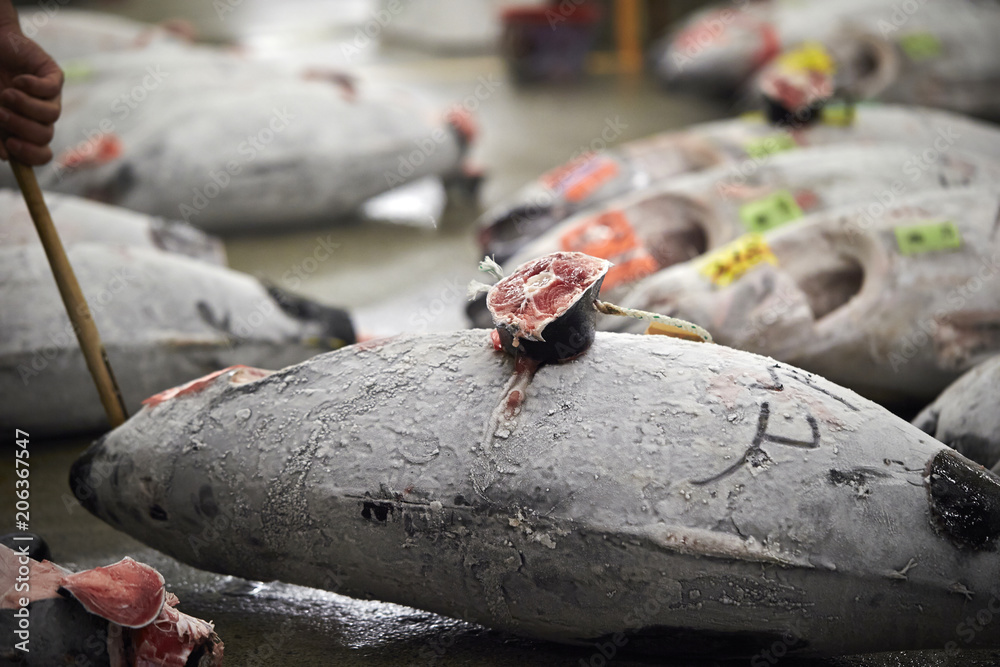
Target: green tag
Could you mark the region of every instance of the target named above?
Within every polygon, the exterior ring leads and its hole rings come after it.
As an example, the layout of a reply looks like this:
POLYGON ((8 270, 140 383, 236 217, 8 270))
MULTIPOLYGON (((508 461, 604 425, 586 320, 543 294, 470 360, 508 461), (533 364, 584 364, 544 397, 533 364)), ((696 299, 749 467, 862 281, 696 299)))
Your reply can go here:
POLYGON ((909 58, 914 61, 921 61, 940 56, 943 52, 943 47, 939 38, 932 34, 927 32, 916 32, 900 36, 899 40, 899 44, 902 49, 909 58))
POLYGON ((739 215, 748 232, 764 232, 781 226, 802 217, 803 213, 791 193, 786 190, 781 190, 767 197, 753 201, 743 205, 739 209, 739 215))
POLYGON ((760 159, 772 154, 793 149, 797 147, 797 145, 792 137, 786 133, 779 133, 753 139, 747 142, 745 146, 746 153, 753 158, 760 159))
POLYGON ((909 255, 933 251, 955 249, 961 247, 962 241, 960 232, 956 225, 950 221, 937 222, 897 227, 894 230, 900 251, 903 255, 909 255))
POLYGON ((71 61, 61 65, 64 74, 64 78, 67 83, 80 83, 89 80, 92 76, 94 71, 91 65, 85 61, 71 61))

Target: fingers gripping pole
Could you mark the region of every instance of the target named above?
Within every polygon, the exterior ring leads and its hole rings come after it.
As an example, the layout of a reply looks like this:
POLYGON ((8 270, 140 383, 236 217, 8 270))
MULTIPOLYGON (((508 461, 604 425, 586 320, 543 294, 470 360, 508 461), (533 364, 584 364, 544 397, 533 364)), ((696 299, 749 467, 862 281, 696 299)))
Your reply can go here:
POLYGON ((126 421, 127 413, 121 394, 114 377, 103 345, 87 304, 51 218, 32 168, 11 160, 11 166, 41 240, 64 304, 76 334, 89 370, 93 378, 109 421, 113 428, 126 421))

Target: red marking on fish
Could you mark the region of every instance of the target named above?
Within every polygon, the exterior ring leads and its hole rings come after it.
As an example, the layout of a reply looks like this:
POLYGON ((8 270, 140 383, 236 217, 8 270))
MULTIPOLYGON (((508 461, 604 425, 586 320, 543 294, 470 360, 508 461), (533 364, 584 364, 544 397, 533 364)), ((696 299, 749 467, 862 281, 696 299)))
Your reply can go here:
POLYGON ((819 198, 816 193, 810 190, 798 190, 794 196, 796 202, 803 211, 814 209, 819 203, 819 198))
POLYGON ((502 351, 502 344, 500 338, 499 333, 495 328, 489 332, 489 337, 493 347, 494 351, 502 351))
POLYGON ((56 161, 59 166, 68 169, 86 168, 100 166, 113 161, 121 156, 123 152, 123 146, 119 136, 112 134, 99 134, 63 152, 56 161))
POLYGON ((166 401, 185 395, 199 392, 214 382, 218 377, 231 371, 235 371, 230 379, 231 384, 241 384, 265 377, 273 372, 242 365, 235 365, 212 373, 182 385, 158 393, 144 400, 142 404, 152 408, 166 401))
POLYGON ((478 135, 478 128, 472 115, 468 110, 456 105, 449 110, 445 115, 446 120, 459 134, 467 144, 471 144, 478 135))
POLYGON ((761 42, 761 46, 754 55, 753 60, 755 69, 764 65, 770 61, 780 53, 781 49, 780 39, 777 30, 774 25, 767 23, 761 23, 758 27, 758 31, 761 42))
POLYGON ((362 350, 375 350, 380 348, 396 338, 398 336, 367 336, 363 337, 359 337, 358 342, 354 344, 354 348, 362 350))

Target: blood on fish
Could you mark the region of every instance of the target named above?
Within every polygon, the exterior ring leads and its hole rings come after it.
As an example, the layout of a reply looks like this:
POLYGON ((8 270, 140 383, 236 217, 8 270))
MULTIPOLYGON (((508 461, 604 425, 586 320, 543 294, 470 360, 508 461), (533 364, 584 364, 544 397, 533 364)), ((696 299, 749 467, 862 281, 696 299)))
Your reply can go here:
POLYGON ((235 371, 230 379, 232 384, 241 384, 265 377, 272 372, 243 365, 234 365, 214 372, 185 384, 162 391, 142 401, 143 405, 154 407, 166 401, 180 396, 199 392, 211 384, 218 377, 231 371, 235 371))
POLYGON ((56 160, 57 164, 68 169, 74 169, 84 167, 94 167, 106 164, 120 157, 123 152, 123 146, 119 136, 112 134, 107 133, 98 135, 64 151, 56 160))

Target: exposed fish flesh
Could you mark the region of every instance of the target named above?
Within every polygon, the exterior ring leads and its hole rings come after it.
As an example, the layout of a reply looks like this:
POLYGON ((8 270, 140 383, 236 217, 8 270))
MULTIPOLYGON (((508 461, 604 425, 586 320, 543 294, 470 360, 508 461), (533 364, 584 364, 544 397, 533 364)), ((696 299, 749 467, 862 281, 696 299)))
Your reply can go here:
MULTIPOLYGON (((894 201, 905 194, 930 190, 1000 183, 1000 161, 955 149, 925 159, 920 148, 903 144, 868 146, 850 144, 806 148, 773 156, 750 171, 744 165, 720 167, 666 181, 572 216, 531 242, 504 264, 508 269, 549 253, 574 250, 613 261, 601 291, 609 299, 645 276, 718 247, 747 232, 762 232, 801 220, 803 216, 844 205, 894 201)), ((488 326, 483 319, 476 324, 488 326)))
POLYGON ((37 562, 18 551, 0 545, 0 628, 5 638, 0 654, 3 663, 35 667, 51 667, 55 665, 84 664, 100 667, 218 667, 222 665, 224 646, 214 631, 213 624, 177 611, 178 598, 166 590, 163 576, 153 568, 127 557, 115 564, 75 573, 48 561, 37 562))
POLYGON ((915 418, 914 424, 926 432, 970 458, 1000 474, 1000 396, 1000 356, 994 356, 966 373, 944 390, 941 395, 915 418))
MULTIPOLYGON (((1000 274, 1000 243, 997 220, 1000 199, 995 190, 961 189, 908 195, 886 205, 875 202, 819 213, 762 235, 747 235, 702 257, 658 272, 638 282, 620 302, 625 306, 661 312, 697 323, 712 332, 719 343, 768 355, 809 370, 881 401, 930 400, 963 372, 1000 349, 1000 291, 982 287, 1000 274)), ((624 330, 633 327, 628 321, 603 321, 624 330)))
MULTIPOLYGON (((541 366, 524 397, 507 393, 515 361, 492 348, 487 330, 469 330, 351 346, 274 373, 233 369, 148 407, 89 448, 73 466, 70 485, 84 506, 109 524, 192 566, 251 579, 287 581, 410 605, 529 636, 575 644, 616 639, 634 649, 675 655, 700 649, 713 655, 754 652, 790 630, 800 639, 788 652, 818 655, 942 646, 955 638, 955 625, 995 595, 1000 531, 1000 480, 882 408, 847 390, 786 364, 733 349, 656 337, 598 333, 590 351, 572 362, 541 366)), ((983 631, 972 642, 996 646, 997 635, 983 631)))
MULTIPOLYGON (((125 209, 66 195, 45 193, 45 200, 62 243, 67 247, 82 243, 104 243, 162 250, 188 256, 218 265, 226 265, 225 248, 220 241, 185 223, 147 216, 125 209)), ((39 244, 39 238, 21 193, 17 190, 0 189, 0 245, 6 246, 39 244)))
POLYGON ((958 149, 1000 159, 1000 130, 991 125, 946 112, 896 106, 859 105, 852 124, 821 123, 789 132, 769 125, 759 115, 698 125, 686 130, 663 133, 622 145, 610 151, 587 155, 551 171, 483 215, 478 222, 480 242, 485 253, 503 263, 529 241, 576 212, 630 192, 654 186, 678 175, 725 165, 739 165, 746 171, 754 170, 776 153, 803 147, 853 142, 865 144, 906 143, 918 149, 922 160, 935 161, 937 157, 922 157, 958 149))
MULTIPOLYGON (((276 287, 267 288, 249 275, 172 254, 130 247, 83 244, 68 248, 68 255, 93 314, 129 411, 135 411, 150 395, 235 363, 288 365, 356 340, 348 313, 289 295, 276 287)), ((44 436, 105 429, 105 417, 41 246, 0 248, 0 394, 0 423, 44 436)))

